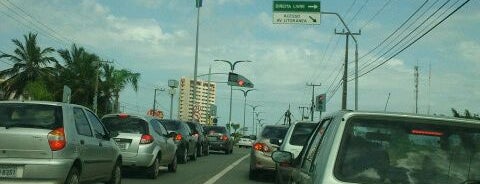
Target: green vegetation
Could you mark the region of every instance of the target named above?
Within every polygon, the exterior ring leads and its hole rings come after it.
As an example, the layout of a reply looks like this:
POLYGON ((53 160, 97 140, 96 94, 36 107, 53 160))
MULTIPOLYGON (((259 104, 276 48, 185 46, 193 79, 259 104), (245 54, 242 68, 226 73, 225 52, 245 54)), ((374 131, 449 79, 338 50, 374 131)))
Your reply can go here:
POLYGON ((63 93, 63 86, 66 85, 72 89, 71 99, 71 103, 83 105, 90 108, 93 108, 93 99, 95 95, 95 86, 98 82, 98 114, 101 115, 108 113, 119 111, 119 94, 129 83, 133 88, 137 92, 140 78, 140 74, 124 69, 117 69, 102 59, 96 54, 88 52, 82 47, 73 44, 70 49, 60 49, 56 50, 50 47, 42 49, 37 42, 37 34, 30 33, 24 36, 24 44, 16 39, 12 40, 16 47, 12 54, 0 53, 0 58, 4 58, 14 63, 10 68, 0 71, 0 78, 5 79, 0 85, 0 89, 4 91, 3 99, 10 97, 18 98, 21 96, 34 100, 53 101, 62 101, 63 93))

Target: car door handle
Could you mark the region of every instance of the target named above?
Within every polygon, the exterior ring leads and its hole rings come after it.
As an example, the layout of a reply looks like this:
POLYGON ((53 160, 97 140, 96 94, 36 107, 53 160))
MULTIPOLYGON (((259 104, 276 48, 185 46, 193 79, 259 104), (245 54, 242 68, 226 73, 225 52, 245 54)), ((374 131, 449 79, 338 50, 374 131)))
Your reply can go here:
POLYGON ((80 140, 80 144, 83 145, 85 144, 85 141, 84 140, 80 140))

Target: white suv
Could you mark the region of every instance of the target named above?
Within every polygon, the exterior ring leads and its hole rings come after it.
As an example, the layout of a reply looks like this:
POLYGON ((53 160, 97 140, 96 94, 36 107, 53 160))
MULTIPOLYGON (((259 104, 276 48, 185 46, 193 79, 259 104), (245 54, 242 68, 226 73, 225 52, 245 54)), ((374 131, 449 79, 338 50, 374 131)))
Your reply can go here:
POLYGON ((315 128, 317 124, 318 123, 310 122, 297 122, 290 126, 283 142, 279 149, 279 150, 286 151, 293 153, 295 159, 298 156, 303 147, 303 146, 308 140, 312 132, 315 128))

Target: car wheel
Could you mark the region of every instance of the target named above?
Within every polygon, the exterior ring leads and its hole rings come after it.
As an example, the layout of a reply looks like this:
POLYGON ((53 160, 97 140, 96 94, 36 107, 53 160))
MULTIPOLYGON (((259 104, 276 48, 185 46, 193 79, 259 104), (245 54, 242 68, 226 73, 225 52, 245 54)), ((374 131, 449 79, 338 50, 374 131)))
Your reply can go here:
POLYGON ((209 154, 209 145, 207 145, 206 148, 204 155, 208 156, 209 154))
POLYGON ((172 160, 172 161, 168 166, 168 171, 171 172, 176 172, 177 168, 177 159, 176 154, 172 160))
POLYGON ((237 147, 242 148, 242 146, 240 145, 237 147))
POLYGON ((192 158, 190 159, 194 161, 197 160, 197 153, 198 147, 195 147, 195 151, 194 149, 193 154, 190 158, 192 158))
POLYGON ((230 154, 234 153, 233 152, 233 145, 232 148, 230 150, 230 154))
POLYGON ((198 150, 197 148, 197 153, 198 157, 202 157, 203 155, 203 146, 204 145, 200 144, 198 150))
POLYGON ((108 184, 120 184, 121 182, 121 162, 118 162, 118 160, 114 167, 112 171, 112 175, 111 179, 107 182, 105 183, 108 184))
POLYGON ((188 158, 188 151, 186 148, 183 150, 183 154, 180 154, 178 158, 178 163, 183 164, 185 164, 187 162, 188 158))
POLYGON ((160 166, 159 162, 159 158, 157 156, 151 166, 147 168, 148 178, 152 179, 156 179, 158 175, 159 171, 159 166, 160 166))
POLYGON ((252 180, 256 180, 257 178, 257 171, 256 170, 250 169, 249 172, 249 179, 252 180))
POLYGON ((80 174, 77 168, 76 167, 72 167, 72 168, 69 173, 65 182, 65 184, 79 184, 80 182, 79 183, 80 174))

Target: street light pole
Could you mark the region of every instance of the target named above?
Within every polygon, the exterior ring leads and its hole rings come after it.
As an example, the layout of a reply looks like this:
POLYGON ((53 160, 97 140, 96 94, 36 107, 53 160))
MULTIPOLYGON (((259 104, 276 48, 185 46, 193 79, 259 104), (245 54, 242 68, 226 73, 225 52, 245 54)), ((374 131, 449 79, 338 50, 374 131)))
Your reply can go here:
MULTIPOLYGON (((259 115, 264 112, 255 112, 257 119, 258 120, 259 119, 259 115)), ((258 131, 257 126, 258 128, 258 123, 255 127, 255 135, 257 135, 258 131)), ((259 122, 260 124, 260 121, 259 122)))
POLYGON ((257 89, 242 90, 244 89, 237 89, 235 90, 241 91, 243 92, 244 98, 244 105, 243 120, 243 135, 245 135, 246 119, 246 101, 248 93, 248 92, 256 90, 257 89))
POLYGON ((98 90, 99 80, 98 82, 99 78, 99 71, 100 61, 94 61, 95 67, 96 67, 95 82, 95 86, 93 102, 93 109, 95 114, 97 114, 98 104, 97 100, 98 96, 98 90))
POLYGON ((256 130, 255 126, 256 128, 255 123, 255 110, 256 108, 262 106, 260 105, 256 105, 256 106, 248 104, 246 105, 250 105, 248 106, 252 107, 252 134, 255 135, 256 135, 255 128, 256 130))
POLYGON ((198 59, 198 52, 199 34, 199 24, 200 12, 200 8, 202 5, 202 0, 196 0, 197 15, 196 34, 196 39, 195 54, 194 73, 193 98, 192 108, 192 112, 191 117, 192 115, 192 121, 194 118, 194 113, 195 115, 194 109, 196 104, 196 100, 197 82, 197 77, 198 59))
MULTIPOLYGON (((234 72, 235 66, 237 64, 243 62, 252 62, 248 60, 244 60, 236 61, 232 64, 230 61, 226 60, 213 60, 217 62, 219 61, 224 62, 229 64, 231 72, 234 72)), ((231 124, 232 114, 232 100, 233 88, 234 87, 230 86, 230 97, 229 114, 229 119, 228 123, 231 124)), ((230 132, 230 128, 228 128, 229 130, 230 132)))

